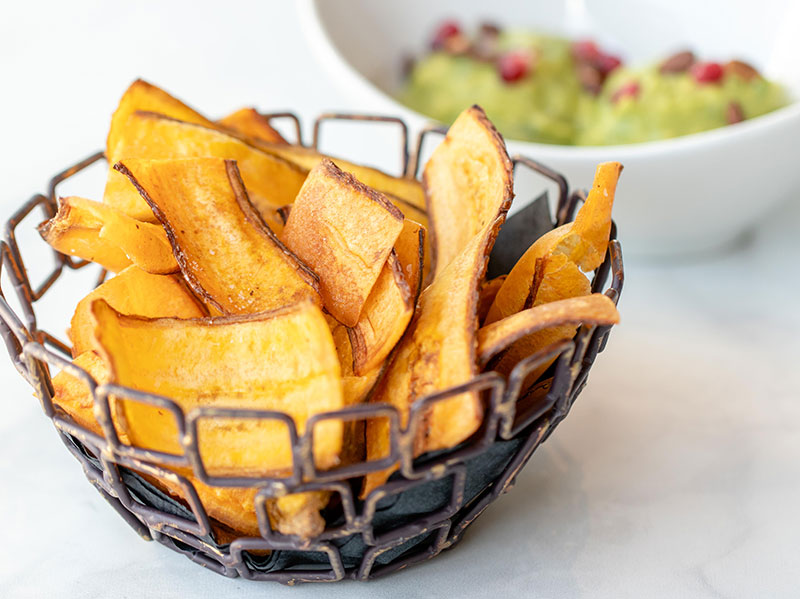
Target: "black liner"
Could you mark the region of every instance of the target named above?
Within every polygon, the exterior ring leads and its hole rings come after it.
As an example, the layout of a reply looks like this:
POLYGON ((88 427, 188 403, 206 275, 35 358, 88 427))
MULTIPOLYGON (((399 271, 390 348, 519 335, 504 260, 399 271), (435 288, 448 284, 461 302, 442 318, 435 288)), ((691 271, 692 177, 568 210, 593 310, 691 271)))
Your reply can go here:
MULTIPOLYGON (((65 445, 81 464, 87 479, 142 538, 155 540, 222 575, 286 583, 332 581, 348 578, 364 581, 430 558, 458 542, 466 529, 494 499, 511 488, 515 478, 535 450, 565 416, 585 383, 595 356, 604 348, 610 327, 582 327, 573 339, 549 348, 519 363, 507 380, 493 372, 481 374, 467 384, 426 397, 414 405, 406 428, 400 428, 396 409, 378 404, 353 406, 338 412, 313 417, 306 427, 327 418, 360 419, 391 416, 391 455, 379 464, 360 462, 335 471, 319 472, 313 467, 313 435, 298 435, 289 420, 295 466, 290 477, 279 479, 222 479, 209 476, 199 458, 196 431, 197 418, 228 418, 231 410, 208 410, 186 414, 169 399, 114 385, 96 385, 85 371, 71 364, 68 344, 38 326, 35 306, 59 277, 88 264, 52 251, 55 266, 37 287, 32 286, 15 232, 20 225, 33 226, 56 213, 56 187, 65 179, 103 158, 99 152, 53 178, 47 195, 35 195, 8 220, 0 247, 0 272, 4 269, 22 309, 19 314, 10 308, 0 284, 0 331, 14 366, 35 390, 46 416, 52 420, 65 445), (168 468, 192 468, 197 479, 207 484, 257 487, 262 500, 281 493, 325 489, 335 492, 325 512, 326 530, 314 539, 302 539, 273 531, 258 500, 255 509, 260 519, 261 537, 238 537, 228 544, 219 544, 214 537, 215 527, 188 480, 178 476, 186 501, 175 499, 140 476, 174 476, 168 468), (413 458, 412 449, 417 427, 431 404, 468 390, 478 392, 485 402, 482 429, 458 447, 413 458), (125 446, 117 436, 111 421, 108 398, 112 393, 159 406, 175 415, 184 452, 176 456, 125 446), (103 437, 81 427, 52 403, 51 369, 64 369, 88 383, 103 437), (398 461, 401 466, 388 482, 362 501, 358 497, 360 476, 398 461), (552 358, 557 358, 532 391, 521 388, 528 372, 552 358)), ((490 262, 504 272, 540 233, 552 227, 545 196, 511 218, 502 230, 490 262)), ((514 156, 514 166, 529 168, 558 185, 557 226, 569 221, 583 195, 569 192, 565 178, 532 160, 514 156)), ((401 156, 405 173, 416 173, 423 139, 440 128, 423 130, 409 161, 406 125, 399 120, 359 115, 324 115, 315 122, 314 146, 319 141, 320 123, 334 118, 400 124, 403 140, 401 156)), ((608 256, 593 278, 593 291, 601 292, 610 273, 612 285, 604 292, 616 303, 623 284, 621 252, 613 226, 608 256)), ((237 410, 236 416, 252 418, 288 418, 282 414, 237 410)))

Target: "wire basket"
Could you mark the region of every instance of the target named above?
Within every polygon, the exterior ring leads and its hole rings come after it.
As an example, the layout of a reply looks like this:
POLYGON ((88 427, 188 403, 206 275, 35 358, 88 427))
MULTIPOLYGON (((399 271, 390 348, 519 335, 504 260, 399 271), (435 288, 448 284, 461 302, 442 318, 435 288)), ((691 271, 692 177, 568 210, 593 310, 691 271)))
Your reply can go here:
MULTIPOLYGON (((88 373, 71 363, 70 348, 59 337, 37 326, 36 306, 57 280, 90 264, 53 251, 55 265, 37 287, 31 286, 25 258, 18 240, 18 227, 39 224, 28 217, 38 209, 44 219, 55 215, 58 185, 104 157, 100 151, 52 178, 47 195, 35 194, 8 219, 0 247, 0 274, 4 268, 21 308, 19 314, 11 308, 0 282, 0 330, 15 368, 33 388, 62 441, 81 464, 88 481, 142 538, 155 540, 223 576, 276 581, 287 584, 374 578, 431 558, 459 542, 468 526, 499 496, 508 491, 527 460, 567 414, 585 384, 593 362, 606 343, 611 327, 582 326, 573 337, 519 362, 507 378, 495 372, 482 373, 464 385, 430 395, 413 404, 405 428, 397 410, 388 404, 364 404, 312 417, 301 435, 289 416, 279 412, 201 408, 186 413, 171 399, 112 384, 97 384, 88 373), (276 419, 288 426, 294 463, 290 475, 272 478, 228 478, 209 475, 200 457, 196 432, 199 419, 230 418, 276 419), (324 420, 363 421, 382 417, 390 422, 391 452, 384 460, 356 462, 334 470, 318 471, 312 458, 314 425, 324 420), (432 404, 467 391, 476 391, 484 403, 484 417, 480 430, 456 448, 414 457, 413 442, 422 418, 432 404), (184 453, 177 456, 130 446, 121 441, 110 418, 109 397, 114 395, 161 407, 173 413, 184 453), (220 538, 191 481, 173 471, 175 467, 191 468, 196 479, 210 486, 257 487, 254 505, 261 536, 220 538), (325 531, 310 540, 273 530, 265 508, 267 500, 287 493, 328 490, 332 498, 324 513, 325 531), (102 437, 79 425, 54 403, 50 368, 63 369, 85 382, 90 391, 102 437), (390 480, 360 501, 355 480, 368 473, 398 463, 400 468, 390 480), (152 478, 167 480, 183 490, 181 502, 152 484, 152 478), (533 387, 522 389, 527 375, 552 359, 556 360, 533 387)), ((322 124, 332 120, 378 121, 400 126, 403 174, 416 177, 426 136, 445 132, 436 126, 421 131, 409 158, 407 125, 399 119, 361 115, 323 114, 314 122, 312 147, 318 148, 322 124)), ((617 303, 624 281, 621 251, 613 224, 606 261, 595 271, 591 290, 601 292, 612 277, 605 294, 617 303)), ((557 184, 559 194, 556 226, 570 221, 584 193, 570 192, 564 177, 528 158, 514 157, 514 168, 528 168, 557 184)), ((276 113, 267 117, 292 119, 299 143, 301 136, 300 121, 291 113, 276 113)))

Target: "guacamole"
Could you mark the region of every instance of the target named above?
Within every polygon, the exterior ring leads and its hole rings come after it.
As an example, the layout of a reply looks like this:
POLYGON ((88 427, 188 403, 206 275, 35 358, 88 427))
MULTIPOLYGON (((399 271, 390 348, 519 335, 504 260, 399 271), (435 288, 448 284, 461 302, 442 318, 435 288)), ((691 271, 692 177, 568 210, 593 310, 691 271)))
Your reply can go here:
POLYGON ((503 31, 485 24, 474 39, 467 38, 455 23, 443 24, 433 41, 433 52, 414 63, 398 99, 414 110, 450 124, 467 105, 480 104, 500 130, 508 138, 555 144, 594 145, 624 144, 670 138, 728 125, 770 112, 787 104, 788 99, 782 87, 766 79, 748 64, 736 60, 725 64, 698 61, 691 52, 681 52, 653 65, 637 68, 625 67, 620 59, 601 50, 591 41, 574 42, 554 36, 518 31, 503 31))

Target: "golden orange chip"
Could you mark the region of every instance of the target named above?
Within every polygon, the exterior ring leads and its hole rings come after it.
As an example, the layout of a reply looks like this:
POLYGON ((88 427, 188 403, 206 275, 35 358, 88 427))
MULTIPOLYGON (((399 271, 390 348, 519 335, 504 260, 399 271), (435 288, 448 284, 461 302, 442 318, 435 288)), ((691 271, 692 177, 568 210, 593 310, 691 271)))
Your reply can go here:
MULTIPOLYGON (((109 158, 109 164, 113 166, 118 160, 133 159, 166 159, 212 157, 235 160, 252 201, 265 220, 272 226, 281 223, 275 212, 278 208, 293 202, 306 177, 306 171, 281 158, 263 151, 227 133, 197 124, 185 122, 157 114, 145 112, 135 112, 129 116, 113 155, 109 158)), ((126 178, 112 168, 109 172, 104 193, 104 202, 139 220, 154 221, 153 213, 126 178)))
POLYGON ((507 275, 502 275, 493 279, 484 281, 481 286, 480 291, 477 311, 478 315, 478 322, 482 324, 486 318, 490 307, 493 302, 498 290, 502 285, 507 275))
POLYGON ((403 228, 395 243, 394 247, 401 266, 403 275, 409 287, 412 298, 412 304, 415 305, 422 288, 425 272, 425 247, 426 229, 420 224, 407 218, 403 222, 403 228))
POLYGON ((296 254, 319 276, 321 294, 325 308, 340 322, 351 327, 356 325, 365 303, 403 227, 403 216, 383 195, 366 186, 328 160, 323 160, 309 175, 290 211, 281 239, 296 254))
POLYGON ((327 159, 331 160, 342 170, 351 174, 364 184, 386 194, 406 216, 425 224, 419 217, 420 213, 424 215, 426 211, 425 196, 420 182, 413 178, 393 176, 374 168, 356 164, 336 157, 325 155, 311 148, 295 145, 273 144, 261 144, 258 146, 264 150, 300 166, 308 171, 314 169, 322 160, 327 159), (415 213, 406 215, 406 208, 415 213))
POLYGON ((218 120, 216 124, 236 134, 255 141, 260 142, 283 144, 287 143, 280 133, 271 126, 269 120, 253 108, 242 108, 218 120))
MULTIPOLYGON (((618 162, 607 162, 598 166, 593 187, 573 222, 562 226, 542 236, 530 247, 513 268, 498 292, 485 322, 491 323, 520 311, 529 297, 537 260, 542 257, 562 254, 586 273, 600 266, 605 256, 611 225, 611 212, 616 186, 622 167, 618 162)), ((554 296, 550 301, 570 296, 554 296)))
MULTIPOLYGON (((281 411, 291 416, 301 434, 307 419, 314 414, 343 408, 339 363, 331 335, 320 309, 310 301, 255 315, 198 319, 148 318, 121 315, 102 300, 92 302, 96 348, 111 372, 113 382, 174 399, 186 414, 200 406, 281 411)), ((234 418, 204 419, 198 421, 198 446, 205 465, 211 474, 265 476, 289 470, 293 462, 287 427, 277 420, 234 418)), ((120 427, 134 446, 179 454, 183 452, 174 418, 169 412, 152 405, 119 398, 114 401, 120 427)), ((314 459, 320 469, 338 465, 342 448, 343 422, 328 419, 314 427, 314 459)))
POLYGON ((402 272, 402 264, 393 250, 383 268, 365 304, 357 324, 348 330, 353 356, 353 368, 355 376, 361 376, 378 368, 390 353, 405 331, 414 311, 413 297, 402 272))
POLYGON ((474 106, 462 113, 451 126, 444 140, 436 149, 424 169, 423 182, 431 225, 430 229, 432 252, 433 277, 438 276, 447 266, 486 225, 494 221, 499 213, 507 211, 513 198, 512 167, 503 139, 479 107, 474 106))
POLYGON ((166 160, 124 160, 115 167, 127 176, 164 226, 184 277, 198 296, 222 313, 239 314, 265 311, 306 299, 319 301, 316 276, 285 247, 263 221, 250 202, 234 162, 216 158, 166 160))
MULTIPOLYGON (((86 385, 83 381, 69 374, 65 371, 61 371, 53 377, 52 381, 54 392, 53 402, 71 416, 78 425, 98 435, 103 435, 101 428, 94 415, 92 398, 86 385)), ((74 358, 73 363, 84 370, 99 384, 110 382, 111 378, 106 365, 98 355, 91 351, 86 351, 74 358)))
POLYGON ((611 325, 619 322, 619 315, 613 301, 603 294, 593 294, 585 297, 576 297, 542 304, 522 311, 486 326, 478 330, 478 360, 481 367, 485 366, 493 357, 520 339, 552 328, 568 325, 575 327, 582 324, 595 325, 611 325))
POLYGON ((59 252, 97 263, 112 272, 118 272, 133 264, 148 272, 159 274, 173 273, 179 270, 165 233, 160 226, 135 220, 109 206, 83 198, 74 196, 60 199, 57 214, 37 228, 46 242, 59 252))
POLYGON ((141 79, 136 79, 129 87, 123 95, 112 117, 107 142, 106 155, 112 165, 111 158, 116 156, 115 149, 119 140, 125 133, 126 124, 129 116, 137 111, 147 111, 161 114, 184 121, 209 127, 214 126, 212 122, 182 102, 161 89, 141 79))
MULTIPOLYGON (((411 405, 416 401, 434 392, 448 389, 471 380, 477 372, 475 356, 476 345, 478 286, 485 269, 487 256, 503 216, 488 225, 434 281, 420 296, 416 314, 407 332, 400 342, 384 376, 370 400, 376 402, 387 402, 398 408, 405 427, 411 405)), ((418 427, 414 447, 414 454, 452 447, 469 437, 479 428, 482 418, 482 405, 475 393, 469 392, 448 398, 435 404, 418 427)), ((370 460, 377 460, 390 454, 389 421, 383 419, 367 422, 367 455, 370 460)), ((391 473, 392 469, 366 475, 363 496, 386 481, 391 473)))
POLYGON ((199 318, 207 315, 200 303, 189 290, 181 277, 174 275, 158 275, 150 274, 132 265, 112 278, 104 282, 80 301, 71 320, 69 335, 72 345, 73 356, 77 356, 92 349, 94 324, 91 315, 91 305, 94 300, 102 298, 117 311, 124 314, 152 317, 170 316, 180 318, 199 318))

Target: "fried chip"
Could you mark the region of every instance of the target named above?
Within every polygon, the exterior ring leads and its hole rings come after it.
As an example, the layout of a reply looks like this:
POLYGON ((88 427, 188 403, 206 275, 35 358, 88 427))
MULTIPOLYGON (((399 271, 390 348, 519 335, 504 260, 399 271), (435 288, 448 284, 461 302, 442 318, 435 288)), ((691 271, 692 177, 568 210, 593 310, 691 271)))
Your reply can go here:
POLYGON ((502 285, 507 275, 502 275, 493 279, 484 281, 481 285, 477 311, 478 321, 481 325, 485 320, 489 310, 499 289, 502 285))
POLYGON ((271 126, 269 120, 253 108, 242 108, 228 115, 217 121, 217 125, 235 134, 257 142, 283 144, 287 143, 280 133, 271 126))
POLYGON ((260 148, 295 164, 309 171, 313 170, 319 163, 326 159, 333 161, 341 170, 349 173, 364 184, 383 193, 408 217, 427 224, 418 218, 421 212, 424 216, 427 209, 423 190, 420 182, 413 178, 407 177, 396 177, 374 168, 357 164, 335 157, 323 154, 311 148, 295 145, 267 144, 259 144, 260 148), (413 214, 406 214, 404 207, 417 211, 413 214))
POLYGON ((499 213, 507 211, 513 198, 512 167, 504 142, 481 108, 474 106, 462 113, 451 126, 443 142, 437 147, 424 169, 423 180, 430 223, 433 277, 438 276, 447 266, 485 226, 493 221, 499 213))
MULTIPOLYGON (((91 303, 95 326, 95 347, 109 368, 114 382, 174 399, 186 414, 198 406, 282 411, 291 416, 301 434, 307 419, 314 414, 343 408, 339 363, 329 328, 319 308, 309 301, 260 314, 202 319, 148 318, 121 315, 101 299, 91 303)), ((264 476, 287 471, 293 463, 287 427, 277 420, 205 418, 198 422, 198 444, 201 458, 209 472, 220 475, 264 476)), ((115 399, 120 428, 137 447, 180 454, 183 450, 173 416, 159 407, 124 399, 115 399)), ((320 469, 338 465, 342 449, 343 423, 338 420, 327 420, 314 427, 314 459, 320 469)))
POLYGON ((478 334, 478 360, 481 367, 485 366, 492 358, 518 340, 554 327, 562 327, 566 325, 576 327, 582 324, 595 325, 611 325, 619 322, 619 315, 613 301, 603 294, 594 294, 584 297, 576 297, 542 304, 522 311, 479 329, 478 334))
POLYGON ((306 177, 306 171, 281 158, 263 151, 227 133, 207 127, 148 112, 135 112, 129 116, 113 155, 109 157, 110 168, 104 194, 104 203, 115 207, 138 220, 155 221, 153 213, 126 178, 112 168, 115 163, 125 159, 165 159, 213 157, 235 160, 252 202, 270 226, 279 226, 280 220, 275 213, 278 208, 293 202, 306 177))
POLYGON ((92 349, 94 324, 91 315, 91 305, 94 300, 103 298, 112 308, 123 314, 153 317, 199 318, 207 315, 201 304, 189 290, 180 276, 150 274, 132 265, 103 283, 91 292, 78 303, 70 323, 69 336, 72 343, 72 354, 76 356, 92 349))
MULTIPOLYGON (((389 366, 370 401, 389 403, 399 409, 405 427, 411 405, 427 395, 468 382, 477 373, 475 355, 476 348, 478 285, 485 268, 492 241, 502 221, 502 216, 486 227, 434 281, 420 296, 416 314, 407 332, 400 342, 389 366)), ((419 455, 428 451, 452 447, 471 436, 481 426, 482 406, 477 394, 468 392, 435 403, 418 429, 414 444, 414 454, 419 455)), ((367 422, 367 457, 372 461, 388 456, 390 447, 389 423, 385 418, 367 422)), ((366 476, 362 496, 384 483, 391 473, 392 469, 370 473, 366 476)))
POLYGON ((338 320, 347 326, 355 327, 371 290, 375 284, 398 236, 403 228, 403 216, 383 195, 366 186, 328 160, 323 160, 309 175, 292 207, 281 240, 319 275, 321 294, 325 308, 338 320))
POLYGON ((60 199, 57 214, 38 226, 38 231, 45 241, 59 252, 97 263, 112 272, 118 272, 133 264, 150 273, 163 274, 178 272, 178 266, 166 235, 160 226, 136 220, 106 205, 83 198, 73 196, 60 199))
POLYGON ((208 127, 215 126, 212 122, 176 98, 159 88, 141 79, 137 79, 129 87, 123 95, 112 117, 107 140, 106 156, 110 158, 115 155, 115 149, 120 138, 124 135, 128 117, 136 111, 147 111, 157 113, 187 122, 194 123, 208 127))
MULTIPOLYGON (((254 509, 254 500, 257 488, 211 487, 198 480, 189 472, 179 472, 193 485, 201 502, 209 516, 246 535, 259 535, 257 518, 254 509)), ((54 403, 66 412, 80 426, 102 437, 103 432, 94 415, 92 398, 86 385, 81 380, 62 370, 53 377, 54 403)), ((76 357, 72 363, 84 370, 99 384, 110 382, 111 376, 106 364, 95 352, 87 351, 76 357)), ((183 488, 170 478, 159 478, 152 476, 145 476, 148 482, 169 493, 184 503, 188 503, 183 488)))
POLYGON ((264 223, 250 202, 234 161, 215 158, 167 160, 124 160, 115 167, 128 177, 163 225, 185 278, 196 294, 211 306, 225 314, 244 314, 265 311, 306 299, 319 300, 316 276, 285 247, 264 223))
MULTIPOLYGON (((599 267, 605 257, 611 226, 611 213, 617 181, 623 167, 618 162, 609 162, 598 165, 592 189, 573 222, 555 229, 541 237, 531 246, 513 268, 498 292, 486 320, 487 325, 522 310, 529 295, 537 259, 547 256, 564 255, 584 271, 588 272, 599 267)), ((562 299, 570 295, 552 298, 562 299)))
POLYGON ((285 535, 297 535, 303 538, 310 538, 321 534, 325 527, 325 521, 319 512, 329 503, 331 491, 310 491, 290 494, 273 499, 267 500, 267 512, 273 529, 285 535))
MULTIPOLYGON (((88 388, 83 381, 63 370, 52 378, 52 382, 54 391, 53 402, 67 413, 80 426, 98 435, 103 436, 101 428, 94 415, 92 398, 88 388)), ((84 370, 99 384, 110 382, 110 374, 103 360, 93 351, 86 351, 74 358, 72 363, 84 370)))
POLYGON ((413 306, 415 305, 422 288, 425 272, 425 243, 426 231, 423 225, 407 218, 403 222, 403 228, 395 243, 394 248, 402 268, 402 272, 411 293, 413 306))
MULTIPOLYGON (((402 271, 402 266, 394 249, 390 254, 365 304, 361 315, 356 325, 348 330, 353 356, 353 368, 355 376, 361 376, 376 369, 388 356, 405 331, 414 313, 414 299, 402 271)), ((417 276, 422 273, 418 270, 417 276)))

